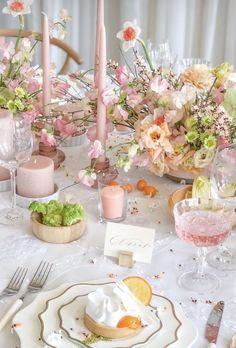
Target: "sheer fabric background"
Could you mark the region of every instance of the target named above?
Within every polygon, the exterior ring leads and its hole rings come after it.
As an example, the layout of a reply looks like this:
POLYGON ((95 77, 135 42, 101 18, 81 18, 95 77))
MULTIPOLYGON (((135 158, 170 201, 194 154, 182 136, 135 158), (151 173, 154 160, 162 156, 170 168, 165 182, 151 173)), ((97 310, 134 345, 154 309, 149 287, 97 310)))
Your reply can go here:
MULTIPOLYGON (((213 65, 226 61, 236 65, 236 41, 233 36, 236 31, 235 15, 236 11, 236 0, 105 0, 105 23, 107 31, 107 57, 119 61, 123 58, 119 47, 120 43, 115 34, 121 29, 124 21, 136 18, 142 30, 141 37, 145 40, 150 39, 157 44, 168 39, 173 53, 178 55, 178 58, 199 57, 211 61, 213 65)), ((84 62, 81 68, 86 69, 93 67, 94 57, 96 17, 96 0, 34 0, 31 15, 26 15, 26 28, 40 31, 41 23, 40 12, 45 11, 50 18, 55 18, 63 7, 67 9, 72 18, 65 40, 80 53, 84 62)), ((18 19, 1 13, 0 22, 2 28, 18 28, 18 19)), ((60 50, 52 48, 52 60, 59 68, 64 57, 60 50)), ((36 55, 36 62, 40 64, 40 51, 38 47, 36 55)), ((5 6, 6 0, 0 0, 1 9, 5 6)))

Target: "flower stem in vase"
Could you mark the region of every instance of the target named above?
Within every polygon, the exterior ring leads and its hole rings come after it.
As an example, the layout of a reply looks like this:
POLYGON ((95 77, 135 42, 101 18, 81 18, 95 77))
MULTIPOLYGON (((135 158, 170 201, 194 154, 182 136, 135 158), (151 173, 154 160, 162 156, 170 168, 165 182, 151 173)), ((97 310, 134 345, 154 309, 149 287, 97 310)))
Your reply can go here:
POLYGON ((61 150, 56 147, 58 146, 52 146, 46 145, 40 142, 39 145, 39 150, 33 152, 33 155, 39 155, 48 157, 52 159, 54 163, 54 168, 55 170, 59 168, 61 163, 63 163, 65 159, 65 153, 61 150))

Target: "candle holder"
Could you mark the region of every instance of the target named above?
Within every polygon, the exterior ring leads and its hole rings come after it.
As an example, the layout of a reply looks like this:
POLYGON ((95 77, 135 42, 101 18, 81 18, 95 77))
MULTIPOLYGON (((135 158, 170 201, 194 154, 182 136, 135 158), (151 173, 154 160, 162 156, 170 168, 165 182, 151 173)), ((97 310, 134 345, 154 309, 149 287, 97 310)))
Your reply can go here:
POLYGON ((124 188, 128 182, 124 180, 120 180, 118 184, 114 186, 112 182, 113 178, 106 175, 101 174, 98 179, 98 193, 99 197, 98 208, 99 218, 100 222, 104 222, 108 221, 113 222, 120 222, 125 220, 127 213, 127 192, 124 188))
POLYGON ((94 184, 93 186, 94 188, 98 188, 98 182, 99 178, 102 178, 103 181, 107 183, 108 183, 111 181, 116 179, 119 173, 115 166, 110 166, 110 162, 108 158, 105 158, 105 160, 101 161, 93 159, 92 159, 91 163, 91 167, 94 168, 95 171, 97 175, 97 179, 94 184))
POLYGON ((39 148, 38 150, 33 152, 33 155, 39 155, 48 157, 52 159, 54 163, 54 170, 58 169, 60 166, 60 164, 64 162, 65 158, 65 153, 61 150, 56 147, 57 146, 52 146, 46 145, 40 142, 39 143, 39 148))

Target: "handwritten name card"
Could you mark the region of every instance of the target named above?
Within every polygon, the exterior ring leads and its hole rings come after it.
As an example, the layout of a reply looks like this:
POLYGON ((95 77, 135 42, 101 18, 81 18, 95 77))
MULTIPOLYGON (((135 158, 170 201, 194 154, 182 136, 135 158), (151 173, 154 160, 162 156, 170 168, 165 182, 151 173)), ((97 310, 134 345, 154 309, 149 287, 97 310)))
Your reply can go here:
POLYGON ((155 231, 154 229, 135 226, 132 225, 120 224, 108 222, 107 225, 105 241, 104 250, 104 255, 108 256, 119 257, 120 251, 129 251, 133 253, 133 258, 135 261, 139 261, 147 263, 151 262, 153 248, 154 242, 155 231))

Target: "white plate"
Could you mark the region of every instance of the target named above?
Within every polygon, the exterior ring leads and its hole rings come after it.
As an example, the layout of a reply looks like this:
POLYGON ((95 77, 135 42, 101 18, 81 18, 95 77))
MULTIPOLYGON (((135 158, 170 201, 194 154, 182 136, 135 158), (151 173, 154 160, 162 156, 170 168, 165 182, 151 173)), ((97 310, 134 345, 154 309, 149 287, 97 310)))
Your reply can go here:
MULTIPOLYGON (((84 324, 83 320, 84 312, 87 300, 87 295, 79 295, 74 298, 68 303, 60 307, 58 311, 58 315, 60 322, 60 327, 66 334, 68 338, 75 341, 80 343, 84 341, 87 335, 89 337, 91 333, 84 324)), ((140 309, 142 321, 146 326, 142 329, 133 337, 124 339, 103 341, 98 342, 91 345, 91 347, 100 348, 123 348, 138 347, 143 346, 150 341, 153 335, 160 331, 162 327, 162 324, 157 315, 156 311, 151 311, 153 307, 150 307, 148 311, 144 306, 140 306, 140 309)), ((94 291, 97 285, 90 286, 94 291)), ((179 321, 176 321, 176 330, 179 325, 179 321)), ((100 285, 101 287, 104 285, 100 285)))
MULTIPOLYGON (((21 344, 21 348, 41 348, 45 346, 40 337, 41 326, 38 318, 38 314, 43 312, 46 313, 49 309, 52 314, 51 321, 46 323, 47 325, 44 335, 50 333, 54 330, 59 328, 59 319, 57 315, 58 310, 66 301, 64 302, 63 294, 67 293, 69 299, 70 289, 68 292, 68 288, 73 289, 76 284, 65 284, 53 290, 40 293, 30 305, 17 313, 13 320, 13 323, 15 330, 19 337, 21 344)), ((170 316, 167 310, 160 306, 156 299, 162 298, 168 301, 175 315, 176 320, 180 321, 182 324, 176 332, 178 339, 176 342, 166 345, 160 346, 158 343, 158 335, 148 344, 141 347, 150 348, 157 348, 157 343, 159 348, 190 348, 197 337, 197 332, 191 321, 185 318, 180 307, 174 304, 169 300, 160 296, 155 297, 154 307, 158 305, 160 309, 158 314, 163 324, 161 331, 160 331, 163 337, 168 337, 172 329, 173 332, 173 320, 169 320, 170 316)), ((109 279, 80 283, 80 293, 86 293, 91 286, 103 282, 111 283, 111 279, 109 279)), ((62 348, 70 348, 78 347, 78 344, 74 344, 64 339, 62 348)))

